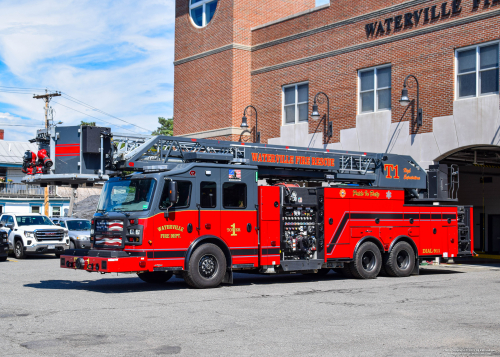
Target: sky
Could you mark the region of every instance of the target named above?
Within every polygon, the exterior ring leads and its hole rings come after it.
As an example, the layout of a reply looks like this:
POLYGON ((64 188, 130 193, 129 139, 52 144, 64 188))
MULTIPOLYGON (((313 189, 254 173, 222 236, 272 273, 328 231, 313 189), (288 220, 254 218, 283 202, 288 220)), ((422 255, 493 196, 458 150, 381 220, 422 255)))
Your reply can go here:
MULTIPOLYGON (((175 0, 1 0, 0 25, 0 128, 5 129, 5 141, 26 141, 34 137, 37 129, 44 126, 44 102, 33 98, 33 94, 44 94, 45 90, 62 92, 62 96, 54 98, 51 103, 54 113, 54 120, 65 125, 78 125, 82 121, 93 121, 102 126, 111 126, 114 133, 149 134, 158 127, 158 117, 172 117, 173 111, 175 0)), ((328 4, 328 0, 317 0, 317 5, 328 4)))

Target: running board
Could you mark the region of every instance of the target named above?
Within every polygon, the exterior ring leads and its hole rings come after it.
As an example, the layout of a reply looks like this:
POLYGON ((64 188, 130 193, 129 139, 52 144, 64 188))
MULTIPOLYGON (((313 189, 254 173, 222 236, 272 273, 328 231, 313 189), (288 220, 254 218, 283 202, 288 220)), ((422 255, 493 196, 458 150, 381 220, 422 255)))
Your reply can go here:
POLYGON ((319 259, 315 259, 317 260, 292 260, 288 261, 286 260, 281 262, 281 264, 283 271, 295 271, 312 270, 316 270, 321 269, 323 264, 324 264, 324 261, 319 259))

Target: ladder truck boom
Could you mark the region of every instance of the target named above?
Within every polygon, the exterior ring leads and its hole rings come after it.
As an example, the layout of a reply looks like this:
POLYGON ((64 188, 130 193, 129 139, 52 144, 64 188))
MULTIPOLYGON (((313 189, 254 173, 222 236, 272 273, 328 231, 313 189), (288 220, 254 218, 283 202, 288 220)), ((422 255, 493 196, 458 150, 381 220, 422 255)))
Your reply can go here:
POLYGON ((223 141, 179 137, 112 134, 110 128, 79 126, 77 127, 54 127, 38 131, 36 140, 41 148, 49 152, 54 164, 43 172, 39 169, 26 176, 24 181, 32 183, 63 185, 91 184, 97 181, 104 181, 125 171, 133 171, 142 172, 160 170, 169 170, 180 164, 207 162, 257 166, 259 178, 273 181, 285 181, 302 180, 335 183, 347 183, 383 187, 405 189, 413 200, 455 201, 458 188, 458 172, 456 166, 431 165, 429 175, 411 156, 385 153, 354 152, 337 150, 223 141))
POLYGON ((453 258, 471 255, 473 251, 473 208, 466 206, 457 206, 458 170, 441 164, 432 165, 427 172, 410 156, 247 143, 163 136, 137 136, 112 134, 109 128, 83 127, 57 127, 39 131, 36 140, 44 157, 26 152, 26 182, 77 186, 104 181, 100 200, 92 221, 91 240, 93 248, 68 250, 60 258, 61 268, 104 273, 137 273, 139 278, 148 283, 166 282, 174 273, 194 288, 209 288, 233 281, 233 273, 327 273, 332 269, 347 276, 363 279, 376 278, 381 271, 400 277, 418 274, 420 260, 437 258, 453 258))

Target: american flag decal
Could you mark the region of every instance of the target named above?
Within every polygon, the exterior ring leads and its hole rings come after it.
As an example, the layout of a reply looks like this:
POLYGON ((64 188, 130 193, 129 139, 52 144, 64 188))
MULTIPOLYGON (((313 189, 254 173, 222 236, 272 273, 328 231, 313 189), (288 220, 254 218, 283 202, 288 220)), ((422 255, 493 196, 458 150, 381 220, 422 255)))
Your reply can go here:
POLYGON ((112 247, 122 247, 122 239, 121 235, 114 235, 117 233, 123 231, 123 220, 97 220, 96 223, 96 230, 95 245, 97 246, 114 248, 112 247))

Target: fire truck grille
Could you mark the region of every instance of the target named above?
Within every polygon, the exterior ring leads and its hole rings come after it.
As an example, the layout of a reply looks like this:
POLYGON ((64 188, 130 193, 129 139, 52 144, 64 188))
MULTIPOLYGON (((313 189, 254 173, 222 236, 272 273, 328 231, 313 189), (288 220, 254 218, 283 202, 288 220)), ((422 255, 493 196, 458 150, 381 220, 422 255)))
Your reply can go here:
POLYGON ((35 233, 35 237, 37 241, 42 241, 49 240, 53 241, 54 240, 62 241, 64 237, 64 231, 60 230, 43 230, 41 231, 36 231, 35 233))

